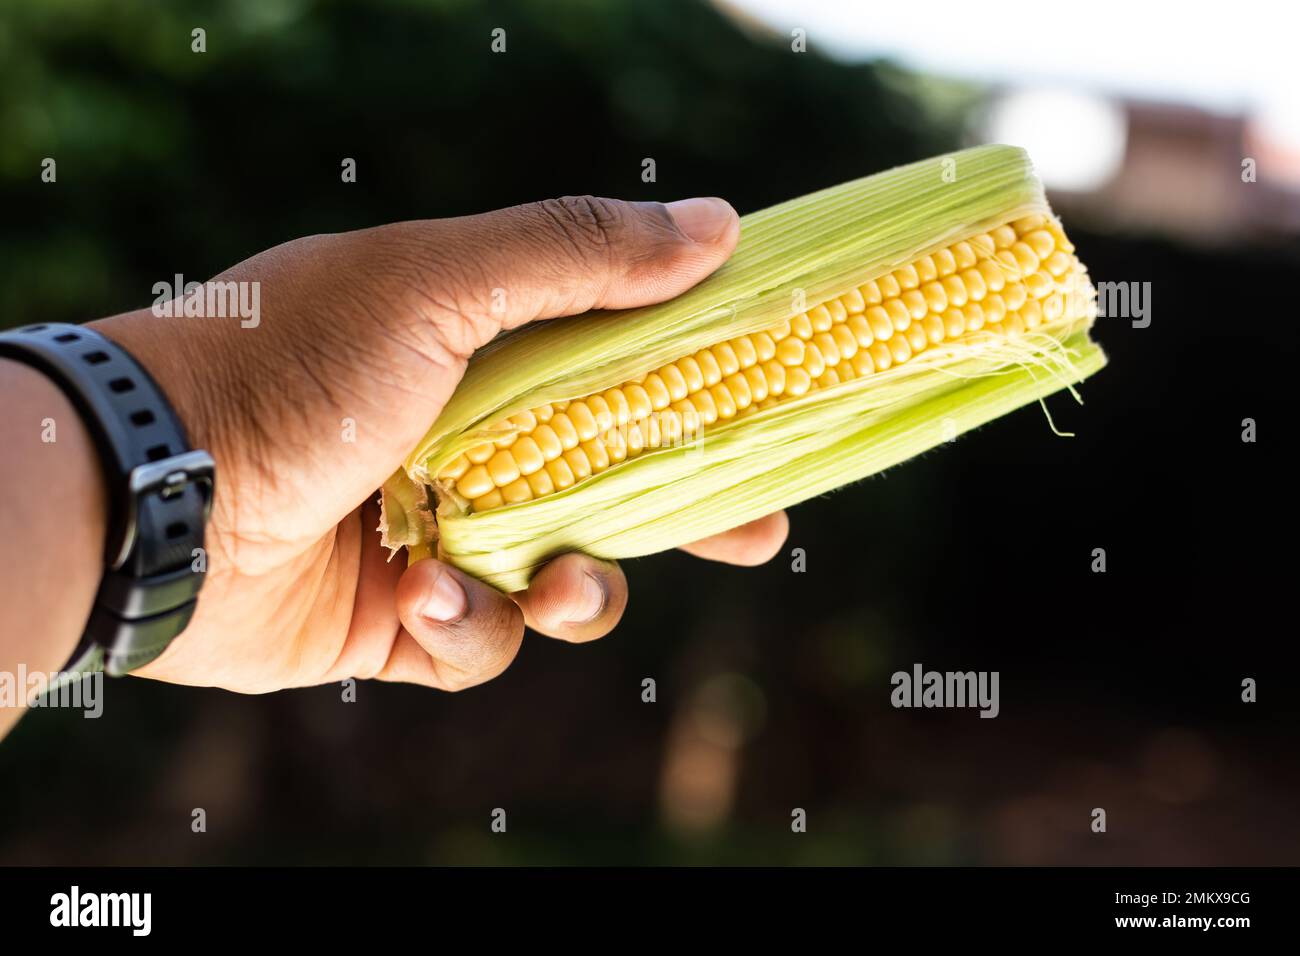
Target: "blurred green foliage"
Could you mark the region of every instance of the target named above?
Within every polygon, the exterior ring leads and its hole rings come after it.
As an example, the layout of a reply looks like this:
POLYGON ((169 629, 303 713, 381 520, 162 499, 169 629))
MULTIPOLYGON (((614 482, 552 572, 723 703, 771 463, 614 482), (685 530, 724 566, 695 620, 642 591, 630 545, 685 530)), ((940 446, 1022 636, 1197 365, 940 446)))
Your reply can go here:
POLYGON ((945 148, 953 142, 903 90, 905 75, 871 66, 844 68, 814 54, 794 55, 781 37, 750 38, 708 6, 676 0, 529 2, 238 0, 228 3, 63 0, 0 6, 0 209, 0 303, 5 321, 78 320, 144 304, 153 283, 178 271, 197 279, 288 238, 400 219, 461 214, 570 192, 668 200, 696 193, 724 195, 745 211, 945 148), (340 183, 342 158, 358 161, 358 183, 340 183), (57 161, 57 184, 41 182, 41 162, 49 156, 57 161), (656 161, 658 182, 641 182, 642 159, 656 161), (206 53, 191 52, 191 30, 206 30, 206 53), (506 53, 491 52, 492 29, 506 30, 506 53))

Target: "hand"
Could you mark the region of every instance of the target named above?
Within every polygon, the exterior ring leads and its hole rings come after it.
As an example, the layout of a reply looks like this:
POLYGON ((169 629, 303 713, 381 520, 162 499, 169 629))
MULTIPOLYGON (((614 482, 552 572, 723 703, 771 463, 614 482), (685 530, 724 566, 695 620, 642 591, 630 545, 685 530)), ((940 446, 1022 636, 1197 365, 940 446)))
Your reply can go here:
MULTIPOLYGON (((407 681, 450 690, 472 686, 501 673, 517 653, 525 627, 575 643, 603 636, 618 622, 627 602, 627 584, 617 565, 576 554, 561 556, 538 573, 528 591, 508 597, 438 561, 389 561, 378 540, 377 489, 421 438, 455 388, 473 351, 505 328, 596 308, 620 309, 671 299, 714 271, 730 256, 740 234, 736 213, 721 199, 694 199, 668 205, 570 197, 457 219, 407 222, 362 231, 297 239, 249 259, 213 281, 260 282, 260 321, 243 328, 238 318, 158 318, 147 309, 99 321, 94 327, 123 344, 158 380, 184 420, 194 447, 210 450, 218 464, 217 494, 207 536, 208 577, 192 623, 160 658, 136 673, 157 679, 254 693, 357 677, 407 681), (493 312, 495 288, 507 290, 505 313, 493 312), (354 422, 354 441, 344 441, 345 419, 354 422)), ((684 549, 702 557, 743 565, 767 561, 785 541, 787 518, 779 513, 684 549)))

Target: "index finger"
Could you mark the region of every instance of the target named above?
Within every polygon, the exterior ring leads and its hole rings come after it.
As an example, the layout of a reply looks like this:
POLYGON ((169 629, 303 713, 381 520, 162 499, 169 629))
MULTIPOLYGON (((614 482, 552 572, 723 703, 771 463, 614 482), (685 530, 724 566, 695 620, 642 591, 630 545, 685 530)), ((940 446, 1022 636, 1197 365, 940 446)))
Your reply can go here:
POLYGON ((776 555, 786 540, 789 529, 788 517, 783 510, 752 521, 725 532, 682 546, 681 550, 703 559, 741 566, 753 566, 765 563, 776 555))

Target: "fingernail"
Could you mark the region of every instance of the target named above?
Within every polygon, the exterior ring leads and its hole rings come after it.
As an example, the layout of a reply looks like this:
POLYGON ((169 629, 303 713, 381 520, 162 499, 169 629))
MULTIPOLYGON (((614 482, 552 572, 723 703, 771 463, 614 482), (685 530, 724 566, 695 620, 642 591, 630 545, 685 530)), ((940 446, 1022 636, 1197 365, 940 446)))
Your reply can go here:
POLYGON ((467 601, 464 590, 450 571, 443 571, 436 581, 426 597, 421 613, 424 617, 440 623, 450 623, 462 617, 466 611, 467 601))
POLYGON ((570 624, 584 624, 590 622, 600 615, 604 608, 607 598, 603 582, 594 575, 587 573, 583 576, 580 605, 583 612, 566 622, 570 624))
POLYGON ((730 205, 723 200, 716 198, 693 198, 668 203, 666 207, 679 229, 691 239, 697 242, 711 242, 719 238, 732 222, 735 214, 730 205))

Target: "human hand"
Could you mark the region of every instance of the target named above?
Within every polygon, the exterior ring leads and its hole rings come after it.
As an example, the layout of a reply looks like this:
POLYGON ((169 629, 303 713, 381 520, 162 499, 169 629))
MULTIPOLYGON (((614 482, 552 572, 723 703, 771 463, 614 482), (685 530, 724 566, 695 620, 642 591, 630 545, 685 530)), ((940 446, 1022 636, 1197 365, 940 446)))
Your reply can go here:
MULTIPOLYGON (((160 658, 135 673, 172 682, 257 692, 357 678, 407 681, 454 691, 482 682, 502 672, 518 651, 526 625, 543 634, 578 643, 611 631, 627 604, 627 583, 618 565, 579 554, 561 555, 537 574, 528 590, 508 597, 439 561, 389 562, 379 543, 377 490, 420 439, 458 384, 470 355, 505 328, 596 308, 621 309, 672 299, 714 271, 731 255, 740 234, 736 213, 721 199, 691 199, 667 206, 582 197, 547 201, 464 218, 418 221, 290 241, 241 263, 212 281, 260 283, 260 321, 247 329, 235 318, 159 318, 146 309, 95 322, 95 328, 127 347, 163 387, 186 425, 193 447, 207 449, 217 461, 217 491, 206 539, 208 577, 190 625, 160 658)), ((779 513, 684 548, 699 557, 739 564, 758 564, 773 556, 786 537, 787 517, 779 513)))

